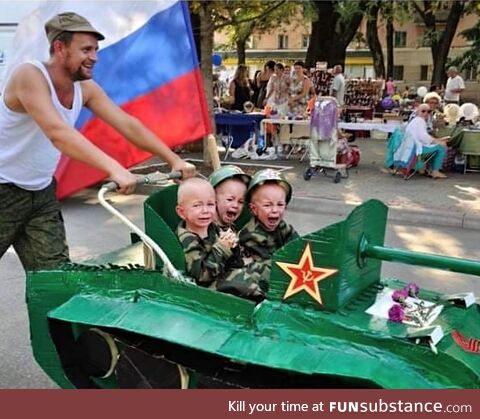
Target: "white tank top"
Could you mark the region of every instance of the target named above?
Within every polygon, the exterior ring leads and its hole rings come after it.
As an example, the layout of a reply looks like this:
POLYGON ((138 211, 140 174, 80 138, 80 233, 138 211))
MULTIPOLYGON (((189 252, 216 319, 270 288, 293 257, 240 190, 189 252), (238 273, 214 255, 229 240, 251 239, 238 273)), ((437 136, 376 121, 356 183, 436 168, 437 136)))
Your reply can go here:
MULTIPOLYGON (((26 113, 14 112, 5 105, 4 92, 0 97, 0 183, 12 183, 21 188, 33 191, 44 189, 50 184, 61 154, 53 145, 30 115, 26 113)), ((81 87, 79 82, 74 82, 74 95, 72 109, 67 109, 59 101, 47 70, 41 62, 37 61, 28 62, 39 69, 47 80, 50 89, 53 105, 68 125, 74 126, 82 108, 83 102, 81 87)))

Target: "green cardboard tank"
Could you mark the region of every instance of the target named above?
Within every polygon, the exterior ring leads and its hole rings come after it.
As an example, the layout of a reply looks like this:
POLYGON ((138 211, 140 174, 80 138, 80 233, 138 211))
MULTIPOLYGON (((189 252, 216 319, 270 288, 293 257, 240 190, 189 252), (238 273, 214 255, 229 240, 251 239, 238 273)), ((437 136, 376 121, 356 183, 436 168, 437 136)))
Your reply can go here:
MULTIPOLYGON (((390 249, 383 246, 388 208, 379 201, 371 200, 358 207, 343 221, 297 239, 277 251, 273 257, 268 297, 260 304, 170 278, 163 273, 161 261, 149 258, 154 270, 130 264, 129 254, 136 249, 142 251, 141 243, 108 255, 100 261, 115 262, 109 265, 69 265, 61 270, 33 272, 27 274, 27 297, 33 353, 40 366, 61 388, 307 388, 480 388, 480 312, 478 304, 465 305, 465 300, 448 299, 436 292, 421 289, 419 298, 433 302, 442 302, 443 308, 431 327, 420 329, 366 313, 383 292, 406 285, 398 280, 380 280, 381 260, 397 261, 480 275, 480 262, 390 249)), ((183 252, 175 234, 178 219, 175 213, 176 186, 170 186, 151 195, 144 203, 146 233, 161 246, 175 267, 181 271, 185 269, 183 252)), ((246 214, 238 223, 243 224, 249 218, 246 214)))

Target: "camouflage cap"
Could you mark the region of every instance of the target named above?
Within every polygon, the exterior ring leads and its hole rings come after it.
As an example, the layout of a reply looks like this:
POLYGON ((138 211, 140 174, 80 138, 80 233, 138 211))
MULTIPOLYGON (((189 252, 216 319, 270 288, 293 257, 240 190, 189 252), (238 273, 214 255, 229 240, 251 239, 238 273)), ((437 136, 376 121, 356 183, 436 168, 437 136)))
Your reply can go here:
POLYGON ((280 171, 272 169, 264 169, 255 173, 251 180, 247 190, 247 201, 249 201, 254 189, 258 187, 267 183, 276 183, 285 189, 286 199, 287 205, 292 197, 292 188, 289 182, 285 178, 283 174, 280 171))
POLYGON ((246 174, 240 167, 233 165, 225 165, 227 166, 222 166, 216 170, 209 176, 208 180, 215 189, 219 184, 228 179, 237 178, 243 182, 247 187, 249 183, 251 178, 248 174, 246 174))
POLYGON ((106 39, 103 34, 102 34, 93 27, 87 19, 73 12, 65 12, 56 15, 45 23, 45 30, 49 43, 52 43, 62 32, 85 32, 95 34, 98 40, 106 39))

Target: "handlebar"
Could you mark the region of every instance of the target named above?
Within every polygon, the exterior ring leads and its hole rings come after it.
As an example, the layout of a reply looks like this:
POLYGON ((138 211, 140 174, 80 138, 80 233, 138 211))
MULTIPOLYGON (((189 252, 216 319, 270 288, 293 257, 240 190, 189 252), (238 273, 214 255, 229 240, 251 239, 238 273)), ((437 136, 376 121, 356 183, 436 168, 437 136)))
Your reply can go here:
MULTIPOLYGON (((169 173, 162 173, 158 171, 147 175, 137 175, 137 182, 136 180, 137 185, 155 184, 156 183, 168 180, 178 180, 182 178, 182 172, 178 171, 173 171, 169 173)), ((112 181, 103 185, 102 188, 107 191, 114 191, 118 189, 118 184, 112 181)))

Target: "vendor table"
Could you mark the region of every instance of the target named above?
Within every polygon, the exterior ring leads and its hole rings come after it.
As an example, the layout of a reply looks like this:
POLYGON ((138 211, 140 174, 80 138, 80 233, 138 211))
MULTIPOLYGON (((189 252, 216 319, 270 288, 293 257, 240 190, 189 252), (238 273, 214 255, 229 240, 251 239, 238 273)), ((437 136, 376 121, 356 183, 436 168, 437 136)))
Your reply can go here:
MULTIPOLYGON (((340 122, 338 124, 338 128, 342 129, 362 131, 369 131, 376 130, 384 132, 393 133, 399 126, 400 128, 401 123, 396 121, 390 121, 387 123, 382 123, 360 122, 362 123, 340 122)), ((265 124, 290 125, 310 126, 310 120, 299 120, 277 119, 265 119, 261 120, 262 130, 265 133, 265 124)))
MULTIPOLYGON (((269 118, 261 120, 261 132, 266 133, 266 124, 275 124, 281 126, 286 125, 291 127, 290 133, 286 134, 282 132, 275 138, 275 144, 286 144, 294 146, 307 146, 308 144, 310 132, 310 120, 278 119, 269 118)), ((359 131, 369 131, 376 130, 384 132, 392 133, 401 125, 400 122, 395 121, 391 121, 388 123, 371 123, 367 122, 357 123, 338 122, 338 128, 343 129, 359 131)), ((288 159, 291 153, 287 154, 288 159)))
POLYGON ((230 140, 227 146, 236 148, 242 145, 249 137, 252 132, 257 132, 259 122, 266 116, 262 113, 215 113, 215 121, 217 128, 217 133, 224 133, 229 136, 230 140))

